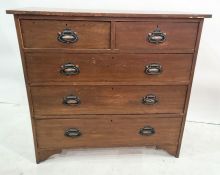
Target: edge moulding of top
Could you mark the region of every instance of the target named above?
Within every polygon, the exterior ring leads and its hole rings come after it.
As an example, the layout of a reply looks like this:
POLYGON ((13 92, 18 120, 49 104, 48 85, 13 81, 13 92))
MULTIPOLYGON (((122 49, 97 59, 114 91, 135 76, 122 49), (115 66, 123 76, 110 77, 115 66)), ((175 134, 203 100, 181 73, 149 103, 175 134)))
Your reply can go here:
POLYGON ((149 11, 133 11, 105 10, 89 10, 81 9, 83 10, 75 9, 62 9, 54 8, 56 9, 50 8, 39 8, 34 7, 30 8, 25 8, 6 10, 7 15, 8 14, 27 15, 38 15, 59 16, 85 16, 108 17, 139 17, 137 18, 143 17, 164 18, 210 18, 213 16, 210 14, 197 13, 181 12, 173 12, 157 11, 153 12, 149 11))

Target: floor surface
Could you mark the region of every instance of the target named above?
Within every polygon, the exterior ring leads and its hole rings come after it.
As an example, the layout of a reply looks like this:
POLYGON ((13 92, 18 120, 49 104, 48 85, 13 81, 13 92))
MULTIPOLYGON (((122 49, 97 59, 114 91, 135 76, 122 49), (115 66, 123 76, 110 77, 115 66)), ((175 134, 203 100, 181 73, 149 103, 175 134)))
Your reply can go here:
POLYGON ((0 112, 5 116, 1 116, 0 149, 0 175, 52 175, 69 174, 80 175, 84 174, 97 175, 110 174, 108 175, 124 174, 128 175, 141 174, 151 174, 155 175, 159 174, 168 175, 174 174, 183 175, 201 175, 206 174, 215 175, 219 175, 220 169, 220 125, 216 124, 211 124, 188 121, 187 120, 180 157, 181 158, 175 158, 163 151, 150 148, 118 148, 75 150, 65 150, 60 154, 55 155, 40 164, 35 164, 34 149, 32 139, 32 135, 28 109, 26 105, 0 103, 0 112))

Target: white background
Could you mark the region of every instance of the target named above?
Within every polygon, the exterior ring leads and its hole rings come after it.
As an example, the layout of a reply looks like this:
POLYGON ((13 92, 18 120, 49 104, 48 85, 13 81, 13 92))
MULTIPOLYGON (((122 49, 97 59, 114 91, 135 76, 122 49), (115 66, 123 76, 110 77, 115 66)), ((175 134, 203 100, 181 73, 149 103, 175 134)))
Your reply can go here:
MULTIPOLYGON (((218 0, 201 1, 197 0, 171 1, 157 0, 153 1, 141 0, 137 1, 129 0, 112 0, 108 1, 98 0, 13 0, 1 0, 0 3, 0 137, 0 141, 3 151, 0 151, 0 173, 2 168, 4 173, 13 174, 16 170, 20 171, 22 164, 19 168, 15 166, 13 160, 9 155, 14 156, 11 152, 11 150, 20 156, 24 156, 28 165, 33 169, 34 163, 33 146, 31 138, 29 114, 28 112, 27 101, 19 50, 14 23, 12 15, 6 15, 4 10, 8 9, 28 7, 36 7, 82 9, 124 10, 159 11, 172 11, 181 12, 204 13, 211 13, 214 17, 210 19, 205 19, 200 45, 190 102, 187 119, 188 121, 202 122, 207 123, 220 124, 220 49, 219 45, 220 41, 220 4, 218 0), (14 165, 1 165, 6 160, 14 165), (11 131, 13 137, 19 137, 16 141, 10 138, 11 131), (12 131, 18 132, 18 136, 13 135, 12 131), (26 153, 24 149, 31 149, 26 153)), ((191 140, 202 138, 202 136, 210 137, 210 135, 204 131, 209 126, 203 125, 200 126, 196 125, 193 131, 198 132, 198 137, 191 140)), ((212 155, 208 164, 199 164, 193 171, 199 171, 199 167, 203 168, 208 167, 204 170, 210 170, 210 166, 217 161, 220 163, 218 158, 212 160, 212 155)), ((98 165, 102 162, 102 153, 99 152, 98 158, 94 157, 92 152, 86 152, 90 155, 90 160, 97 159, 98 165), (98 159, 100 157, 100 163, 98 159)), ((174 168, 184 173, 188 173, 186 168, 181 169, 181 164, 174 168)), ((85 152, 80 152, 83 156, 78 158, 83 162, 86 157, 85 152)), ((129 159, 131 164, 139 156, 129 159)), ((153 166, 155 170, 147 168, 154 173, 159 169, 153 166)), ((118 158, 116 153, 109 161, 115 161, 114 156, 118 158)), ((190 141, 184 141, 191 147, 190 141)), ((109 172, 117 174, 117 171, 113 172, 109 168, 109 172)), ((208 142, 212 145, 211 140, 202 140, 208 142)), ((38 175, 38 170, 32 171, 38 175)), ((216 146, 220 148, 219 141, 216 146)), ((199 149, 194 144, 195 150, 199 149)), ((72 155, 77 157, 77 152, 72 155)), ((72 157, 69 155, 66 161, 72 157)), ((214 132, 220 131, 215 128, 214 132)), ((78 168, 83 167, 80 163, 78 168)), ((154 155, 150 157, 154 160, 154 155)), ((20 163, 16 159, 15 163, 20 163)), ((188 130, 185 131, 187 136, 188 130)), ((193 155, 193 152, 188 151, 193 155)), ((204 151, 200 149, 201 153, 204 151)), ((111 153, 104 152, 111 155, 111 153)), ((218 139, 214 137, 213 139, 218 139)))

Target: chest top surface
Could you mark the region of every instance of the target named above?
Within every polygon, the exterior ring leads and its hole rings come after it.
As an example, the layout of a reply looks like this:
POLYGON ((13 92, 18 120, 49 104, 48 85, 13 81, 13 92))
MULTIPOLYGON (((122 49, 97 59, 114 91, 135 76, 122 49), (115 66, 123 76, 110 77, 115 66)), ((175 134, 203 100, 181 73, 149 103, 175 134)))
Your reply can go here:
POLYGON ((105 17, 135 17, 140 18, 144 17, 155 18, 210 18, 213 16, 210 14, 201 14, 197 13, 181 12, 175 12, 169 11, 171 12, 163 11, 135 11, 129 10, 129 11, 109 10, 88 10, 82 9, 84 10, 74 9, 64 9, 54 8, 56 9, 50 8, 51 9, 43 8, 23 8, 19 9, 15 9, 7 10, 7 13, 10 14, 31 15, 35 15, 62 16, 84 16, 105 17))

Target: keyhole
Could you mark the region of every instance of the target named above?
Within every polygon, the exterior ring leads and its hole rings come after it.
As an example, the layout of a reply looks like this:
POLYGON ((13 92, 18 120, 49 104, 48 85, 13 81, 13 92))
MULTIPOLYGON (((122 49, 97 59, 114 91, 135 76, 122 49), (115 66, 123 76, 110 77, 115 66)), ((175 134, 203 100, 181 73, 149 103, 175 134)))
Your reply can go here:
POLYGON ((69 24, 65 24, 67 28, 67 26, 69 24))
POLYGON ((113 120, 110 120, 110 122, 113 122, 113 120))

